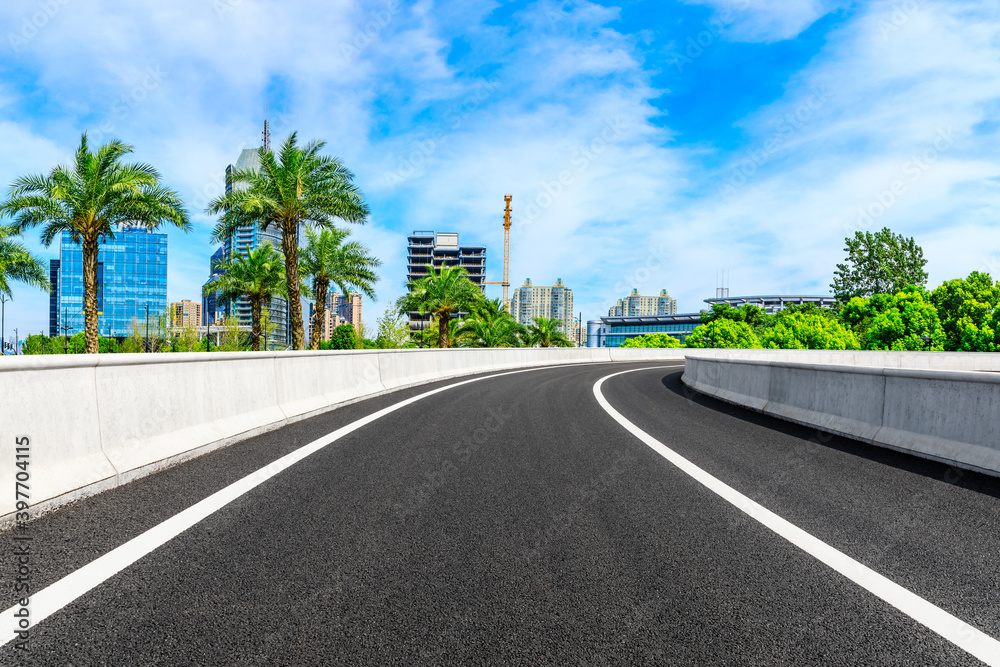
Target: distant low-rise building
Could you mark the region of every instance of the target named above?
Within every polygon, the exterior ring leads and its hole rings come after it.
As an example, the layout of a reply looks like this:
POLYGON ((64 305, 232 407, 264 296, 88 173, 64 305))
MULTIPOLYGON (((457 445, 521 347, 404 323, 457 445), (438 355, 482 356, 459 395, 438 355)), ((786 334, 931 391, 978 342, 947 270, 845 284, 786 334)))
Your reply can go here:
POLYGON ((751 296, 714 298, 705 300, 709 305, 725 303, 736 309, 743 305, 754 305, 762 309, 768 314, 774 314, 791 305, 813 304, 823 308, 833 308, 836 299, 832 296, 802 295, 770 295, 768 296, 751 296))
POLYGON ((649 316, 672 315, 677 313, 677 301, 670 297, 666 289, 661 290, 659 296, 640 296, 637 289, 633 289, 630 295, 618 300, 616 304, 609 309, 608 315, 614 317, 649 316))
POLYGON ((176 327, 197 327, 201 325, 202 319, 202 304, 188 300, 184 300, 170 304, 171 317, 171 326, 176 327))

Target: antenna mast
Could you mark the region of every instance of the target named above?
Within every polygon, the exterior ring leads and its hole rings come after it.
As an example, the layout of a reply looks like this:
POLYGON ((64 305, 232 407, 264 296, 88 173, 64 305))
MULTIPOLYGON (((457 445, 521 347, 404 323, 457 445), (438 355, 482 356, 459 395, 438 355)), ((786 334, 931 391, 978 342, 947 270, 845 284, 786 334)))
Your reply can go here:
POLYGON ((270 136, 269 123, 267 119, 267 104, 265 100, 264 107, 264 117, 262 139, 263 137, 262 145, 263 149, 270 150, 270 136))

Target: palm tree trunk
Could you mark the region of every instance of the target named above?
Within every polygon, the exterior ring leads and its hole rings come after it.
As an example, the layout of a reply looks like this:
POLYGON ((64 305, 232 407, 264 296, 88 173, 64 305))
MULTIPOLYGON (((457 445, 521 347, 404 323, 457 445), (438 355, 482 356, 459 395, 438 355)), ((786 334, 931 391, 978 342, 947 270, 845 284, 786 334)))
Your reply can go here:
POLYGON ((329 281, 325 280, 316 279, 314 283, 316 300, 315 311, 311 328, 310 349, 318 351, 322 335, 322 329, 325 317, 325 304, 327 296, 329 281))
POLYGON ((85 351, 89 354, 99 354, 99 333, 97 291, 97 273, 99 253, 98 239, 96 235, 92 237, 84 236, 82 243, 82 253, 84 280, 85 345, 85 351))
POLYGON ((287 221, 283 224, 282 243, 286 261, 286 275, 291 332, 292 336, 292 349, 297 350, 305 350, 305 344, 301 306, 299 266, 297 254, 298 248, 298 220, 287 221))
POLYGON ((256 352, 260 350, 261 321, 262 313, 262 302, 261 297, 251 295, 250 300, 251 304, 252 326, 252 330, 251 334, 252 340, 252 351, 256 352))
POLYGON ((445 312, 439 315, 439 348, 450 348, 449 327, 449 314, 445 312))

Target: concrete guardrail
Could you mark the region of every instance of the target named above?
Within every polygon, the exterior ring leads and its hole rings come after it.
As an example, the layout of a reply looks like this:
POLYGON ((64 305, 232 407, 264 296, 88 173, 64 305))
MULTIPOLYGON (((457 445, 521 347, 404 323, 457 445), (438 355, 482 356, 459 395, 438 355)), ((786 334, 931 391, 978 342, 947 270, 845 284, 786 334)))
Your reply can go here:
POLYGON ((15 517, 16 439, 25 435, 30 441, 29 490, 32 515, 107 489, 234 442, 331 409, 343 404, 410 386, 468 374, 547 365, 656 359, 682 360, 684 350, 616 350, 592 348, 510 349, 397 350, 388 351, 138 354, 0 357, 0 516, 0 526, 8 525, 15 517))
POLYGON ((730 403, 793 422, 992 475, 1000 475, 1000 371, 1000 353, 859 352, 735 350, 688 352, 682 381, 692 389, 730 403))

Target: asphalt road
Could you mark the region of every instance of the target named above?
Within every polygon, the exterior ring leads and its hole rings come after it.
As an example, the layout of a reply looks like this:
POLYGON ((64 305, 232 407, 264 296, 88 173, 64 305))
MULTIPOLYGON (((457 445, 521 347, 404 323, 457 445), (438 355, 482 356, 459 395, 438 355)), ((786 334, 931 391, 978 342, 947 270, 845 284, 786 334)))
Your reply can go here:
MULTIPOLYGON (((480 380, 415 402, 360 428, 251 490, 32 628, 28 651, 0 647, 0 665, 564 665, 981 665, 971 656, 757 523, 689 477, 622 428, 597 404, 592 387, 602 376, 647 364, 599 364, 538 370, 480 380)), ((629 420, 705 470, 804 530, 993 637, 1000 637, 1000 480, 844 440, 741 410, 684 390, 678 368, 641 370, 605 381, 603 395, 629 420)), ((39 590, 266 464, 344 425, 451 380, 382 396, 271 432, 31 521, 33 582, 39 590)), ((0 572, 4 582, 13 581, 12 534, 6 533, 0 572)), ((5 584, 5 609, 16 597, 5 584)))

